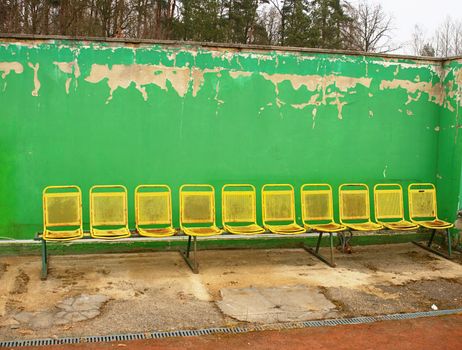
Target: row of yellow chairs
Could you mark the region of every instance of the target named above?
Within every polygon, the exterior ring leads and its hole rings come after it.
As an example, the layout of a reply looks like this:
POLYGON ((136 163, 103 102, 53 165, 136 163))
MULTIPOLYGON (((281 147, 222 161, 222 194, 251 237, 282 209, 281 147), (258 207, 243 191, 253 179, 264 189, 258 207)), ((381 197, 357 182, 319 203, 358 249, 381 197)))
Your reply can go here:
MULTIPOLYGON (((398 184, 378 184, 374 186, 374 202, 375 222, 371 219, 369 187, 364 184, 344 184, 339 187, 339 224, 334 219, 332 186, 325 184, 306 184, 301 187, 301 209, 303 226, 297 223, 295 210, 294 189, 291 184, 267 184, 262 187, 262 227, 257 223, 256 206, 256 188, 249 184, 229 184, 222 187, 222 222, 223 230, 216 225, 215 202, 215 191, 212 185, 183 185, 180 189, 180 229, 187 235, 196 237, 218 235, 225 231, 235 234, 256 234, 268 231, 279 234, 300 234, 308 230, 332 233, 346 230, 373 231, 385 228, 396 230, 415 230, 420 226, 432 229, 446 229, 452 227, 450 223, 440 220, 437 215, 436 190, 434 184, 424 183, 415 183, 408 186, 409 220, 405 219, 402 187, 398 184)), ((43 190, 43 240, 70 240, 83 238, 82 195, 79 186, 49 186, 43 190)), ((113 239, 131 236, 128 224, 127 189, 119 184, 109 186, 93 186, 89 192, 90 212, 90 233, 93 238, 113 239)), ((140 236, 159 237, 171 236, 176 233, 172 220, 171 189, 166 185, 139 185, 135 191, 135 219, 136 229, 140 236)))

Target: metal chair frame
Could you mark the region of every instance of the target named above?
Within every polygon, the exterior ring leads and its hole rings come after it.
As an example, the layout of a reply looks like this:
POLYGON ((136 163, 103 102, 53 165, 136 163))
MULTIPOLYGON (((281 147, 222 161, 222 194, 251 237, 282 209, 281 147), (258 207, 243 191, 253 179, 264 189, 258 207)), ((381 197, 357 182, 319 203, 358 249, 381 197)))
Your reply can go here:
POLYGON ((256 191, 255 186, 248 184, 225 184, 222 188, 221 196, 222 200, 222 224, 225 231, 234 234, 241 234, 250 235, 264 233, 265 229, 258 225, 256 211, 256 191), (241 206, 241 210, 247 215, 237 219, 231 215, 232 208, 228 208, 228 201, 233 197, 243 197, 250 196, 250 206, 243 209, 241 206), (240 226, 230 225, 230 223, 243 224, 240 226))
POLYGON ((306 231, 304 228, 297 224, 296 219, 294 195, 294 187, 289 184, 265 184, 262 188, 262 219, 263 227, 273 233, 291 235, 305 233, 306 231), (290 199, 289 208, 290 213, 285 217, 268 217, 268 196, 275 195, 289 195, 290 199), (277 225, 269 223, 271 222, 283 222, 285 221, 289 222, 289 224, 283 224, 277 225), (274 188, 287 188, 283 190, 274 188))
POLYGON ((413 243, 422 248, 435 254, 450 260, 452 253, 452 238, 449 229, 453 227, 454 225, 438 218, 436 188, 434 184, 430 183, 411 183, 408 187, 408 199, 410 220, 422 228, 431 230, 431 236, 426 244, 414 240, 413 243), (425 213, 417 213, 414 196, 424 194, 430 194, 431 200, 431 212, 425 213), (447 254, 445 254, 431 247, 432 246, 435 236, 438 231, 443 232, 447 238, 447 254), (416 214, 428 214, 428 216, 420 216, 416 214), (428 220, 429 217, 433 220, 428 220))
POLYGON ((301 186, 300 192, 302 212, 302 219, 304 226, 307 230, 312 230, 319 234, 316 246, 314 249, 306 246, 303 248, 331 267, 335 267, 333 248, 333 233, 336 232, 338 233, 347 230, 346 226, 339 224, 334 220, 332 187, 328 184, 305 184, 301 186), (328 210, 321 215, 320 214, 316 215, 309 213, 309 206, 307 206, 307 201, 309 197, 314 195, 319 196, 327 196, 327 208, 321 211, 328 210), (329 233, 330 251, 330 260, 328 260, 319 253, 320 244, 324 233, 329 233), (325 223, 318 223, 321 221, 325 223))
POLYGON ((214 187, 208 184, 185 184, 180 187, 180 227, 182 232, 189 236, 186 250, 180 250, 181 255, 187 264, 191 269, 193 273, 199 273, 199 265, 197 261, 197 238, 201 236, 212 236, 221 234, 223 231, 216 226, 215 193, 214 187), (192 218, 188 219, 185 217, 186 205, 187 201, 185 192, 192 196, 202 196, 206 193, 209 193, 210 209, 207 220, 202 218, 196 219, 192 218), (189 227, 184 224, 204 224, 205 222, 209 222, 211 224, 194 227, 189 227), (195 189, 195 191, 187 191, 188 187, 190 189, 195 189), (206 233, 200 233, 201 230, 205 231, 210 230, 206 233), (192 246, 193 256, 191 259, 191 247, 192 246))
POLYGON ((108 239, 117 239, 130 237, 131 233, 128 227, 128 217, 127 188, 122 185, 97 185, 90 188, 90 233, 93 238, 108 239), (120 220, 101 222, 96 218, 95 199, 99 197, 121 197, 122 203, 123 218, 120 220), (114 229, 100 229, 96 226, 121 226, 120 228, 114 229), (99 192, 97 191, 103 189, 112 189, 115 191, 99 192))
POLYGON ((135 209, 135 224, 137 232, 142 236, 149 237, 159 237, 157 238, 168 237, 174 235, 176 231, 173 226, 172 218, 171 195, 171 190, 169 186, 160 184, 153 185, 140 185, 135 188, 135 199, 134 203, 135 209), (148 198, 160 200, 164 200, 167 202, 166 211, 166 215, 163 219, 155 218, 143 218, 143 203, 142 198, 148 198), (162 225, 162 227, 150 228, 142 227, 149 225, 162 225), (142 191, 147 190, 149 191, 142 191))
POLYGON ((403 196, 403 190, 401 185, 396 183, 390 184, 376 184, 373 189, 374 195, 374 208, 375 218, 377 222, 388 229, 399 231, 412 231, 418 229, 418 225, 405 219, 404 213, 403 196), (392 210, 389 209, 390 202, 384 199, 384 195, 391 199, 397 198, 397 200, 391 204, 392 210))
POLYGON ((43 213, 43 239, 53 241, 67 241, 83 238, 82 202, 82 196, 81 189, 77 186, 71 185, 69 186, 49 186, 44 189, 42 193, 43 213), (52 222, 51 216, 53 216, 52 212, 53 210, 50 204, 51 201, 61 199, 67 197, 75 201, 75 221, 70 220, 66 220, 58 222, 52 222), (65 229, 53 230, 52 227, 68 228, 73 227, 78 227, 73 229, 65 229), (51 192, 53 191, 60 191, 58 192, 51 192))

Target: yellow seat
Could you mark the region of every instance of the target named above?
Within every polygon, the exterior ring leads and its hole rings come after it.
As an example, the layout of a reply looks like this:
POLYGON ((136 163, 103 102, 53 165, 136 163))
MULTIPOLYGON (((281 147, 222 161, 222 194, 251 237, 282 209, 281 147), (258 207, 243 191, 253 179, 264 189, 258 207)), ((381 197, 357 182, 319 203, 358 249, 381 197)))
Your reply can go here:
POLYGON ((304 184, 301 189, 302 219, 305 229, 328 233, 344 231, 347 227, 335 222, 333 214, 333 206, 332 187, 328 184, 304 184))
POLYGON ((397 231, 406 231, 418 229, 419 225, 404 219, 403 194, 401 184, 376 184, 374 187, 374 208, 376 221, 389 229, 397 231))
POLYGON ((350 183, 348 184, 342 184, 339 188, 339 203, 340 223, 355 231, 375 231, 383 229, 383 225, 373 222, 370 217, 370 210, 369 189, 366 184, 360 184, 350 183))
POLYGON ((130 236, 131 234, 128 228, 127 197, 127 190, 124 186, 118 185, 104 185, 100 186, 93 186, 90 190, 90 233, 93 238, 110 239, 126 238, 130 236))
POLYGON ((176 231, 173 227, 172 219, 171 196, 171 189, 166 185, 140 185, 135 190, 135 225, 138 232, 141 236, 154 237, 166 237, 174 235, 176 231))
POLYGON ((451 228, 455 225, 445 221, 438 218, 437 211, 436 189, 434 185, 430 183, 413 183, 408 186, 409 214, 412 222, 422 227, 437 230, 443 230, 451 228))
POLYGON ((82 197, 80 188, 77 186, 48 186, 43 191, 42 197, 43 203, 43 239, 46 240, 62 241, 79 239, 83 237, 82 218, 82 197))
POLYGON ((263 226, 272 233, 281 234, 300 234, 306 232, 305 229, 296 223, 294 199, 294 189, 292 185, 288 184, 267 184, 262 187, 262 216, 263 226))
POLYGON ((187 184, 180 187, 180 225, 181 229, 186 235, 198 237, 199 236, 208 236, 219 235, 223 231, 216 226, 215 207, 215 192, 213 186, 209 185, 193 185, 187 184))
POLYGON ((222 216, 223 228, 228 232, 235 234, 241 234, 248 235, 257 234, 265 232, 263 228, 257 224, 256 213, 256 191, 254 186, 249 184, 227 184, 222 187, 222 216))

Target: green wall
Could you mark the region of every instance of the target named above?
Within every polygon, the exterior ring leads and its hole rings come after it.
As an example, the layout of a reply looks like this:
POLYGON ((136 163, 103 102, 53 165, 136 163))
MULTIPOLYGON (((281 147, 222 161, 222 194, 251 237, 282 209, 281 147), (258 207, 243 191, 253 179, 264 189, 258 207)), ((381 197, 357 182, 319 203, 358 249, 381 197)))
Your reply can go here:
POLYGON ((124 184, 130 190, 130 220, 133 227, 132 193, 135 187, 143 183, 167 183, 173 188, 175 223, 178 215, 178 187, 185 183, 211 183, 218 190, 224 183, 251 183, 259 187, 266 183, 290 183, 297 187, 306 182, 328 182, 335 187, 344 182, 364 182, 370 185, 380 182, 438 182, 441 217, 454 220, 460 187, 462 148, 458 111, 461 106, 462 66, 461 61, 444 62, 325 53, 203 47, 195 45, 130 44, 57 40, 4 40, 0 45, 0 237, 29 238, 41 227, 41 190, 48 185, 77 184, 84 191, 84 219, 88 222, 88 190, 94 184, 124 184))

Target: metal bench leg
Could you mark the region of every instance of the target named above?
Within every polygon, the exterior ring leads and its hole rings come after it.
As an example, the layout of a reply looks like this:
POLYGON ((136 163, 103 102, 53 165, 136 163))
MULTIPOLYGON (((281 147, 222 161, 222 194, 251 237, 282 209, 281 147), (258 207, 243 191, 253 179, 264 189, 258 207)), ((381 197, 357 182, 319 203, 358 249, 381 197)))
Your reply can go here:
POLYGON ((305 244, 303 244, 303 247, 306 251, 314 256, 323 262, 332 267, 336 266, 334 261, 333 252, 333 234, 329 232, 330 238, 329 237, 330 243, 330 261, 326 259, 323 255, 319 254, 319 250, 321 241, 322 240, 323 232, 319 232, 318 240, 317 241, 316 248, 314 249, 310 247, 309 247, 305 244))
POLYGON ((452 253, 452 241, 451 232, 450 234, 449 229, 446 229, 447 238, 448 252, 448 256, 451 257, 452 253))
POLYGON ((353 233, 349 230, 345 230, 347 231, 339 232, 337 234, 338 239, 339 237, 339 244, 336 248, 342 252, 342 253, 346 253, 351 254, 352 252, 351 246, 350 243, 349 243, 353 236, 353 233), (345 234, 348 233, 349 235, 345 234))
POLYGON ((429 240, 426 244, 416 241, 412 241, 414 244, 426 250, 444 258, 449 259, 451 258, 452 250, 452 240, 450 234, 449 229, 446 229, 445 231, 447 235, 448 239, 447 238, 448 250, 448 255, 445 254, 439 251, 432 248, 432 244, 437 231, 437 230, 433 229, 429 240))
POLYGON ((47 244, 46 240, 42 239, 41 251, 42 255, 42 265, 41 276, 41 280, 45 280, 47 279, 48 271, 48 259, 47 248, 47 244))
POLYGON ((181 250, 180 249, 180 253, 183 258, 188 266, 189 266, 193 273, 197 274, 199 273, 197 259, 197 238, 195 235, 194 237, 190 236, 188 238, 187 251, 181 250), (190 256, 191 248, 191 242, 193 240, 193 257, 192 260, 190 256))

